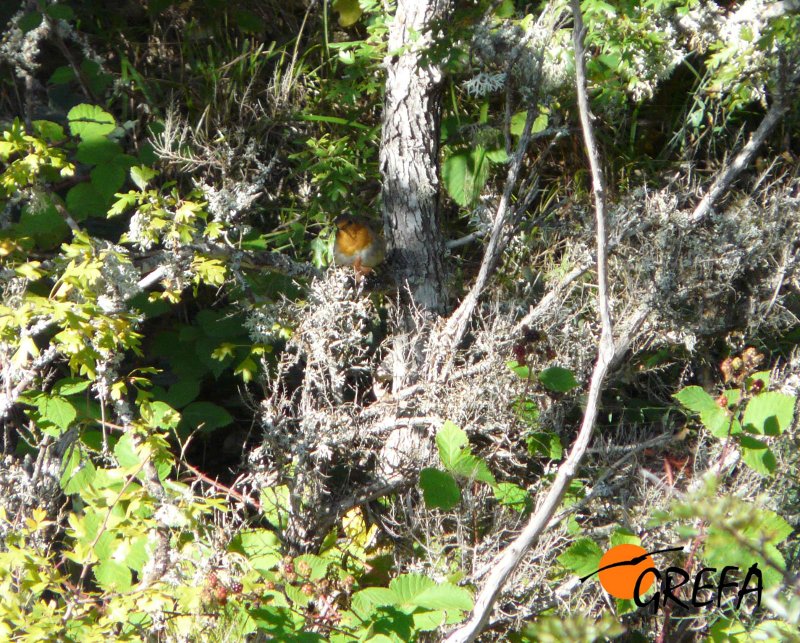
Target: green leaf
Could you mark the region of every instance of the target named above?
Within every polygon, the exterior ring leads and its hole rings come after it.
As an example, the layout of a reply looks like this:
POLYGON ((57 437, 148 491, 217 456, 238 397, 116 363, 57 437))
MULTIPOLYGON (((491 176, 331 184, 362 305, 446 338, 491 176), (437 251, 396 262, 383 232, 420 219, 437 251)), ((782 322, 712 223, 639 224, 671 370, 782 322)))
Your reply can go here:
POLYGON ((93 572, 99 586, 107 592, 126 592, 130 591, 132 584, 132 577, 130 569, 125 565, 114 560, 104 560, 94 568, 93 572))
POLYGON ((790 427, 793 419, 796 399, 791 396, 777 392, 764 392, 751 399, 745 410, 742 423, 746 429, 750 429, 760 434, 772 436, 780 435, 790 427))
POLYGON ((126 432, 118 441, 114 448, 114 453, 121 467, 129 468, 137 466, 141 463, 141 459, 136 450, 132 435, 126 432))
MULTIPOLYGON (((701 422, 716 438, 725 438, 732 425, 729 412, 718 405, 715 399, 699 386, 690 386, 683 389, 674 395, 680 404, 689 410, 700 415, 701 422)), ((736 432, 731 429, 731 433, 736 432)))
POLYGON ((550 367, 539 373, 538 379, 543 386, 549 390, 556 392, 565 393, 578 386, 578 384, 572 372, 567 369, 560 367, 550 367))
POLYGON ((40 26, 43 20, 43 14, 36 12, 31 12, 24 15, 17 23, 17 25, 24 34, 25 34, 40 26))
POLYGON ((473 606, 473 602, 471 594, 467 589, 448 583, 442 583, 421 591, 412 601, 412 604, 428 609, 439 610, 471 610, 473 606))
POLYGON ((180 426, 183 431, 187 430, 191 431, 198 428, 205 432, 211 431, 228 425, 233 422, 233 417, 223 408, 210 402, 193 402, 183 409, 180 426))
POLYGON ((430 509, 437 508, 447 511, 458 505, 461 499, 461 495, 460 490, 456 482, 450 474, 433 468, 425 468, 420 473, 420 478, 419 482, 423 491, 423 495, 426 506, 430 509))
POLYGON ((273 570, 282 559, 279 539, 273 532, 265 529, 243 530, 235 536, 228 547, 229 551, 244 554, 248 559, 253 568, 263 573, 273 570))
POLYGON ((568 569, 581 578, 596 571, 599 567, 600 560, 603 556, 603 552, 595 542, 587 538, 581 538, 569 547, 564 553, 557 557, 557 560, 568 569))
POLYGON ((442 464, 450 470, 464 447, 468 445, 468 439, 466 433, 460 428, 448 420, 443 425, 436 434, 436 442, 442 464))
POLYGON ((73 448, 68 450, 64 457, 63 471, 60 481, 61 486, 65 494, 69 495, 83 491, 91 484, 96 475, 96 470, 91 460, 87 457, 82 457, 81 451, 77 448, 73 448))
POLYGON ((17 232, 22 236, 29 236, 33 238, 39 248, 43 250, 50 250, 58 247, 71 231, 63 218, 58 212, 54 204, 48 199, 44 208, 39 210, 34 210, 31 204, 27 204, 23 207, 19 223, 16 227, 17 232))
POLYGON ((104 217, 107 211, 108 199, 91 183, 81 183, 71 188, 66 195, 66 203, 70 212, 77 221, 82 221, 90 217, 104 217))
POLYGON ((334 0, 332 5, 334 10, 339 13, 339 22, 340 26, 345 28, 354 25, 361 18, 362 10, 359 4, 358 0, 334 0))
POLYGON ((57 395, 53 396, 43 395, 37 399, 37 407, 41 417, 64 431, 66 431, 75 419, 77 414, 73 405, 66 399, 57 395))
POLYGON ((454 153, 446 159, 442 167, 442 180, 447 191, 456 203, 464 207, 470 206, 476 202, 488 179, 489 167, 484 148, 477 145, 473 150, 454 153))
POLYGON ((114 196, 123 185, 125 181, 126 173, 124 169, 116 164, 107 163, 99 165, 90 172, 91 184, 95 189, 104 199, 104 207, 107 211, 109 203, 114 196))
POLYGON ((365 620, 371 617, 375 612, 377 607, 393 605, 399 602, 398 596, 392 589, 380 587, 370 587, 358 591, 353 594, 351 600, 351 607, 355 613, 365 620))
POLYGON ((34 132, 49 142, 54 143, 58 143, 64 140, 66 136, 62 126, 53 122, 45 120, 37 120, 32 123, 34 132))
POLYGON ((506 482, 500 482, 494 488, 494 495, 501 504, 510 508, 518 512, 522 512, 529 508, 531 504, 531 499, 528 491, 515 484, 506 482))
POLYGON ((416 601, 417 597, 436 585, 435 581, 421 574, 404 574, 397 577, 389 583, 389 587, 396 595, 398 603, 408 605, 417 605, 416 601))
POLYGON ((451 472, 468 480, 476 480, 491 485, 496 483, 495 479, 484 460, 473 455, 468 450, 464 450, 457 458, 450 469, 451 472))
POLYGON ((72 108, 68 113, 67 117, 72 134, 79 137, 83 140, 102 137, 111 133, 116 127, 115 118, 97 106, 86 104, 81 104, 72 108))
POLYGON ((165 401, 174 408, 179 409, 185 406, 197 398, 200 392, 201 385, 199 380, 195 379, 182 379, 171 386, 165 396, 165 401))
POLYGON ((180 421, 181 415, 174 410, 169 404, 161 401, 145 402, 140 406, 140 410, 142 418, 148 426, 154 428, 171 429, 176 427, 180 421))
POLYGON ((775 456, 765 443, 749 435, 743 434, 740 438, 740 444, 742 452, 742 458, 745 463, 761 475, 771 475, 774 471, 777 464, 775 456))
POLYGON ((65 4, 53 4, 45 8, 45 12, 53 19, 68 20, 74 18, 74 12, 71 7, 65 4))
POLYGON ((55 383, 51 393, 66 396, 74 395, 85 391, 91 384, 91 382, 87 380, 78 378, 64 378, 55 383))
POLYGON ((112 162, 123 154, 122 148, 116 141, 112 141, 104 137, 98 138, 90 138, 79 143, 76 154, 76 159, 82 163, 93 165, 112 162))
POLYGON ((51 84, 57 85, 62 84, 67 84, 76 78, 72 67, 68 66, 61 66, 55 69, 48 81, 51 84))
POLYGON ((138 188, 143 191, 147 188, 149 181, 157 175, 157 172, 146 166, 140 165, 142 166, 135 166, 131 167, 130 172, 131 179, 138 188))
POLYGON ((528 380, 530 376, 530 368, 525 365, 520 365, 515 359, 506 363, 506 366, 520 378, 524 380, 528 380))

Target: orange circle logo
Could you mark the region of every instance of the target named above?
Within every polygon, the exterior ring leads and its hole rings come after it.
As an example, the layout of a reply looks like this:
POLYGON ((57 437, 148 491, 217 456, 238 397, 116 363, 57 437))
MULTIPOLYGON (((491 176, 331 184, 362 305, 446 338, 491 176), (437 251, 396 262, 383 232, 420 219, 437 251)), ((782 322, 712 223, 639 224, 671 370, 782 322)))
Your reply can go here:
MULTIPOLYGON (((651 557, 643 547, 632 544, 623 544, 611 548, 602 557, 600 561, 599 581, 601 585, 608 593, 617 598, 624 599, 632 599, 637 581, 644 571, 655 566, 651 557)), ((656 577, 651 572, 645 576, 639 586, 639 596, 643 595, 652 585, 656 577)))

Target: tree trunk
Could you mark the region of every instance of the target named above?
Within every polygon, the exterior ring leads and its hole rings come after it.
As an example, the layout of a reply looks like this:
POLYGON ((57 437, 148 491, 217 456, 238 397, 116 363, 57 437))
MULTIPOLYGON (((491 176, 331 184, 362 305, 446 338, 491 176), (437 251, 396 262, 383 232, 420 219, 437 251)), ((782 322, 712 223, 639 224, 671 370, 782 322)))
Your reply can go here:
POLYGON ((380 157, 380 164, 383 183, 382 195, 383 217, 390 254, 390 264, 398 288, 409 290, 414 304, 423 310, 437 314, 444 313, 447 304, 443 264, 443 245, 439 222, 439 145, 441 110, 441 69, 432 61, 422 59, 433 40, 431 29, 434 24, 441 24, 450 12, 449 0, 398 0, 396 13, 389 32, 389 53, 380 157))

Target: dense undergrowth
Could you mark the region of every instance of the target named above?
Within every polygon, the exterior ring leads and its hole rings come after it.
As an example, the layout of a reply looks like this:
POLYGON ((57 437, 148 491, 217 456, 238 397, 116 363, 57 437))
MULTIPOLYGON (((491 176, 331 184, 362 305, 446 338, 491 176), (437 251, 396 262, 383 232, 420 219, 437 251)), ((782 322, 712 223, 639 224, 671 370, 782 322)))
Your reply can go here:
MULTIPOLYGON (((451 291, 456 301, 476 276, 485 236, 532 98, 538 111, 524 168, 537 188, 524 217, 517 221, 490 290, 455 358, 457 376, 414 392, 412 416, 429 428, 431 455, 404 485, 384 491, 378 460, 397 401, 387 394, 392 338, 403 333, 402 304, 381 272, 365 285, 330 264, 334 217, 345 211, 376 217, 380 207, 378 154, 389 12, 379 2, 127 2, 99 11, 92 1, 41 1, 0 10, 5 32, 0 49, 0 248, 3 465, 0 469, 0 639, 34 640, 437 640, 466 617, 494 556, 520 528, 549 485, 579 425, 596 344, 597 314, 593 271, 562 281, 594 253, 588 175, 578 132, 569 13, 561 3, 479 2, 460 5, 431 54, 443 64, 442 213, 451 291), (545 310, 535 307, 550 291, 556 293, 545 310)), ((800 483, 795 402, 800 386, 800 194, 797 97, 799 16, 779 3, 615 2, 584 1, 591 94, 610 193, 610 276, 617 318, 645 303, 653 311, 604 393, 595 441, 555 520, 501 596, 484 640, 550 641, 637 640, 800 640, 800 483), (735 588, 710 605, 654 609, 606 594, 591 575, 611 545, 641 544, 648 550, 684 547, 655 563, 696 572, 704 567, 760 568, 764 595, 735 607, 735 588), (792 97, 782 121, 750 167, 704 221, 691 220, 695 204, 781 96, 792 97)))

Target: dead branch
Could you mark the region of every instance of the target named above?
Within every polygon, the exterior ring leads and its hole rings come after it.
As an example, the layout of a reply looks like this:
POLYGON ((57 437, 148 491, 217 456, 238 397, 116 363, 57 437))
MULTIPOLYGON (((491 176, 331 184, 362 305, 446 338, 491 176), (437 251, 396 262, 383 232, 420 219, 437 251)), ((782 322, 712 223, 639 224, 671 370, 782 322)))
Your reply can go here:
POLYGON ((601 324, 601 336, 598 348, 598 356, 591 378, 584 415, 580 430, 566 459, 559 468, 553 484, 542 503, 517 538, 494 559, 492 572, 479 593, 470 619, 446 638, 449 643, 464 643, 474 641, 486 625, 496 600, 508 580, 529 550, 545 529, 559 506, 569 484, 576 474, 591 439, 598 410, 600 397, 610 366, 620 359, 647 316, 647 310, 643 309, 634 315, 616 348, 614 344, 607 279, 607 242, 605 220, 605 188, 600 165, 600 159, 591 125, 586 85, 583 43, 584 32, 579 0, 572 0, 572 10, 574 19, 573 36, 576 64, 576 81, 581 123, 592 173, 595 202, 598 287, 598 295, 601 324))

